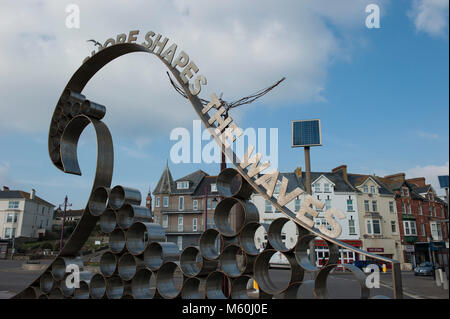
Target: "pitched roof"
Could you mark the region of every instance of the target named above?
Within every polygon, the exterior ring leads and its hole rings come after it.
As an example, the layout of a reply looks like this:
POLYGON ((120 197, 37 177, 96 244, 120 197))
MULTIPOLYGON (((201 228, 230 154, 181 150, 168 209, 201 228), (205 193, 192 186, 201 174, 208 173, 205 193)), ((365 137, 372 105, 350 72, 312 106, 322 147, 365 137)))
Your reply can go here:
MULTIPOLYGON (((358 192, 358 190, 354 188, 353 187, 352 185, 346 182, 342 174, 339 172, 331 173, 333 172, 311 172, 311 181, 313 181, 320 177, 321 175, 325 175, 324 176, 335 184, 334 190, 338 192, 358 192)), ((306 174, 302 175, 303 181, 307 180, 305 175, 306 174)))
POLYGON ((168 164, 166 164, 166 166, 160 178, 156 187, 153 192, 154 195, 161 194, 169 194, 175 189, 174 184, 174 183, 168 164))
POLYGON ((208 196, 218 196, 221 194, 217 191, 213 192, 212 193, 210 185, 216 183, 217 179, 217 176, 205 176, 198 185, 196 189, 192 195, 194 197, 204 197, 205 195, 205 188, 206 186, 208 196))
MULTIPOLYGON (((0 193, 0 199, 22 199, 31 200, 30 197, 30 193, 19 190, 1 190, 0 193)), ((32 200, 40 204, 48 206, 55 207, 56 206, 52 204, 35 195, 34 199, 32 200)))
POLYGON ((177 189, 175 186, 173 190, 172 189, 172 194, 193 194, 198 187, 200 183, 204 177, 209 176, 207 173, 201 170, 198 170, 194 172, 176 180, 174 185, 178 182, 184 181, 188 181, 189 183, 189 188, 185 189, 177 189))
POLYGON ((428 193, 430 189, 431 185, 427 185, 420 187, 416 187, 414 188, 415 192, 417 192, 419 194, 428 193))
POLYGON ((378 190, 379 194, 388 195, 393 195, 393 193, 389 188, 381 179, 376 176, 371 175, 355 174, 348 174, 348 179, 351 184, 356 187, 357 186, 362 185, 366 180, 370 178, 376 183, 380 186, 378 190))

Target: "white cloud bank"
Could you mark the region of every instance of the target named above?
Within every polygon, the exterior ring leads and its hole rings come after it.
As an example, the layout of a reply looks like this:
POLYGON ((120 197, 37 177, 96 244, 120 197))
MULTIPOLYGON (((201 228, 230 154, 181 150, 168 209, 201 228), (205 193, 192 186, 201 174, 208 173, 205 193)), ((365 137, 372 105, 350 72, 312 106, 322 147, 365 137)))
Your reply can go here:
POLYGON ((435 191, 439 194, 445 194, 444 190, 440 188, 438 177, 444 175, 449 175, 449 160, 443 165, 437 165, 417 166, 413 168, 406 171, 406 178, 425 177, 427 184, 431 184, 435 191))
POLYGON ((413 21, 415 26, 418 31, 427 33, 433 36, 439 36, 448 35, 449 17, 449 0, 414 0, 412 7, 408 15, 413 21))
MULTIPOLYGON (((371 0, 325 1, 296 1, 276 2, 267 0, 253 1, 232 0, 211 2, 207 0, 185 1, 137 0, 133 1, 77 0, 80 10, 80 29, 65 28, 67 2, 54 0, 43 1, 9 1, 3 4, 0 13, 0 35, 2 42, 0 53, 0 115, 0 132, 43 132, 48 129, 51 113, 64 86, 85 57, 89 55, 94 46, 85 40, 94 39, 103 42, 108 38, 137 29, 141 30, 140 41, 144 33, 151 30, 161 33, 190 55, 209 81, 201 95, 207 99, 212 92, 223 93, 226 100, 234 100, 267 86, 284 76, 288 79, 275 91, 261 101, 270 104, 294 101, 298 103, 323 100, 328 66, 334 61, 348 58, 355 44, 354 30, 365 30, 365 7, 371 0)), ((176 94, 167 79, 165 67, 155 59, 145 55, 136 53, 113 62, 94 77, 83 92, 91 99, 107 106, 106 122, 114 135, 140 137, 155 133, 164 134, 174 127, 189 125, 194 113, 188 102, 176 94)))

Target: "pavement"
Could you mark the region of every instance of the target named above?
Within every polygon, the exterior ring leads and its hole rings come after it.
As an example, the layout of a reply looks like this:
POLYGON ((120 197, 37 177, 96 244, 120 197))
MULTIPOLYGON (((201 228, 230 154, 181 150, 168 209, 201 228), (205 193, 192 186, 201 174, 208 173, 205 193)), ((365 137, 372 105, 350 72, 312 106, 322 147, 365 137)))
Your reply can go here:
MULTIPOLYGON (((24 270, 22 266, 24 262, 15 260, 0 260, 0 299, 5 299, 10 298, 30 284, 34 280, 43 272, 42 270, 36 271, 24 270)), ((433 277, 418 277, 414 276, 413 272, 402 272, 402 279, 404 299, 449 299, 449 292, 440 287, 437 287, 433 277)), ((331 273, 327 281, 329 298, 334 299, 356 299, 360 298, 360 288, 358 283, 350 273, 335 272, 337 273, 331 273)), ((371 296, 383 295, 393 299, 392 280, 390 273, 382 273, 380 276, 380 288, 371 288, 371 296)), ((273 282, 280 287, 284 287, 288 281, 289 275, 289 269, 270 269, 269 274, 273 282)), ((310 285, 302 285, 299 290, 297 298, 310 299, 314 298, 313 293, 313 287, 310 285)), ((312 274, 306 273, 304 280, 312 280, 312 274)), ((49 264, 51 260, 44 260, 41 263, 49 264)), ((275 296, 276 299, 282 296, 275 296)))

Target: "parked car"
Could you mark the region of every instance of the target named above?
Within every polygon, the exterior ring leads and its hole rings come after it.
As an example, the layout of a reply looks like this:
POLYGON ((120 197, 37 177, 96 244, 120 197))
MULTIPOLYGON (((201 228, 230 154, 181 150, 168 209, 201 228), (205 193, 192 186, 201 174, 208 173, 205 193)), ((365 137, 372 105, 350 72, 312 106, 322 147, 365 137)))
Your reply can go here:
POLYGON ((415 277, 416 276, 420 276, 418 275, 425 276, 433 276, 435 271, 432 263, 427 261, 428 262, 423 262, 417 266, 414 270, 415 277))

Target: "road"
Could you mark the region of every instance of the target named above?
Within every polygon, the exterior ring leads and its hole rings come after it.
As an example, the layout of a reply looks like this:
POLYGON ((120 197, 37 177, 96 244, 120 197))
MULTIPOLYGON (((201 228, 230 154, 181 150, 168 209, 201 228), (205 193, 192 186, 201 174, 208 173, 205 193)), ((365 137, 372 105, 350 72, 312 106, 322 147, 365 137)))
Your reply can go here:
MULTIPOLYGON (((23 262, 19 261, 0 260, 0 299, 8 298, 20 291, 35 279, 43 271, 28 271, 21 268, 23 262)), ((410 272, 403 272, 402 277, 404 296, 405 299, 449 299, 448 291, 436 286, 432 277, 416 277, 410 272)), ((329 298, 338 299, 358 299, 360 290, 359 285, 351 274, 336 273, 329 276, 328 281, 328 290, 329 298)), ((381 287, 371 289, 371 296, 382 295, 393 298, 391 274, 381 274, 380 281, 381 287)), ((282 287, 285 285, 289 277, 289 271, 284 269, 270 269, 270 275, 275 284, 282 287)), ((297 298, 304 298, 308 299, 313 298, 313 291, 312 286, 306 285, 302 285, 298 292, 297 298)), ((312 279, 312 275, 307 273, 304 280, 308 280, 312 279)), ((281 296, 275 296, 276 299, 281 296)))

